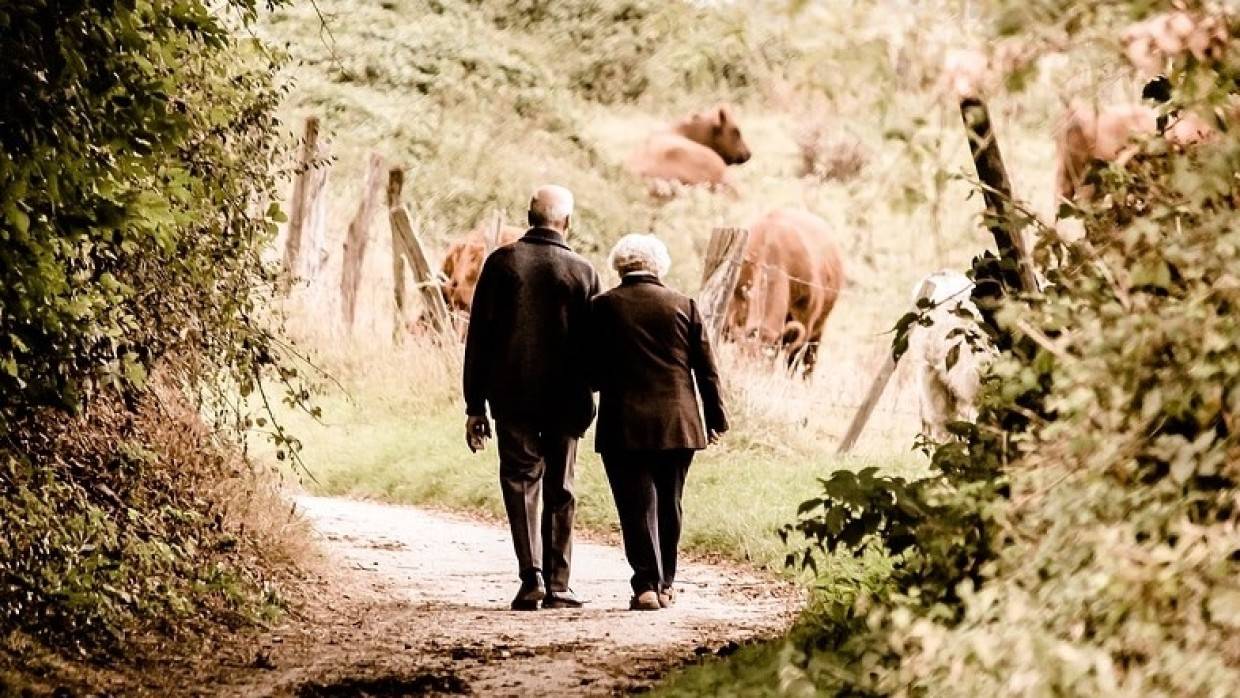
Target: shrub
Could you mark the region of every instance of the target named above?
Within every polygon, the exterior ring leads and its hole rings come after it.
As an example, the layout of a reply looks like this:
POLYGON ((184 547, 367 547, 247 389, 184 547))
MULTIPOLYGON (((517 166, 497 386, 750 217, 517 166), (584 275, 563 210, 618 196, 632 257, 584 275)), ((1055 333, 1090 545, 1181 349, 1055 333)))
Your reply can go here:
MULTIPOLYGON (((1060 212, 1083 223, 1085 238, 1071 242, 1043 229, 1036 253, 1049 283, 1044 293, 1003 299, 985 327, 1001 352, 985 378, 977 423, 952 425, 958 439, 933 447, 934 475, 918 482, 841 473, 825 483, 823 496, 806 503, 802 519, 787 530, 810 544, 793 562, 826 566, 825 552, 883 550, 895 563, 886 588, 874 593, 858 590, 856 602, 838 612, 825 642, 786 667, 792 674, 828 690, 851 694, 924 693, 930 695, 1227 695, 1240 680, 1240 653, 1234 640, 1240 617, 1240 511, 1235 493, 1240 474, 1240 443, 1235 416, 1240 408, 1240 324, 1236 312, 1240 233, 1235 227, 1240 143, 1234 131, 1219 131, 1215 139, 1182 152, 1156 134, 1125 165, 1096 166, 1091 175, 1105 196, 1060 212)), ((1235 41, 1229 55, 1179 59, 1172 65, 1165 123, 1184 108, 1207 116, 1234 91, 1235 41)), ((1105 2, 1069 19, 1067 5, 999 3, 1006 27, 1017 14, 1075 37, 1115 35, 1117 23, 1172 4, 1105 2)), ((991 264, 980 258, 974 272, 991 264)))
POLYGON ((260 314, 260 299, 274 277, 259 257, 281 217, 274 200, 278 159, 276 59, 261 43, 235 31, 256 19, 255 0, 146 2, 64 0, 6 3, 0 9, 0 70, 6 93, 0 111, 0 630, 20 629, 76 654, 118 648, 133 619, 174 629, 180 619, 216 609, 226 617, 253 616, 269 599, 255 568, 235 555, 245 546, 207 490, 242 466, 203 424, 182 393, 211 397, 252 390, 264 370, 277 367, 277 345, 260 314))

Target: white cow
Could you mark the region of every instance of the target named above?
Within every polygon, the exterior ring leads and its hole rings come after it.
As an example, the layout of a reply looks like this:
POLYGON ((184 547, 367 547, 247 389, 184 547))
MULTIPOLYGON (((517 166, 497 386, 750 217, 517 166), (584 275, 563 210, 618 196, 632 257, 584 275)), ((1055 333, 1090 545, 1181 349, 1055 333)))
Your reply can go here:
POLYGON ((974 421, 977 414, 975 402, 980 382, 980 370, 990 356, 986 349, 972 347, 960 331, 950 337, 954 330, 967 330, 974 323, 952 312, 962 308, 977 321, 981 316, 970 298, 973 282, 959 271, 943 270, 931 274, 918 283, 913 292, 914 302, 921 298, 918 293, 926 282, 932 284, 926 296, 936 305, 929 313, 934 323, 929 327, 913 325, 907 357, 914 365, 919 386, 919 402, 923 433, 935 440, 942 441, 948 438, 947 424, 954 421, 974 421), (956 362, 948 369, 947 358, 953 346, 959 346, 956 362))

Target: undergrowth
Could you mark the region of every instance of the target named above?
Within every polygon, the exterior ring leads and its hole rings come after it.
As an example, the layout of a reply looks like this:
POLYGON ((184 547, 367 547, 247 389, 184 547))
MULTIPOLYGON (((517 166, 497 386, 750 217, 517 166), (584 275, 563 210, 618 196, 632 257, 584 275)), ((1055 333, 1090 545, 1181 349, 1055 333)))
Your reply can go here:
POLYGON ((275 272, 261 258, 282 216, 275 201, 282 152, 276 108, 284 93, 277 80, 278 56, 244 31, 271 2, 66 1, 0 3, 0 77, 6 97, 0 104, 0 647, 0 692, 27 680, 56 682, 57 660, 135 661, 145 650, 195 638, 205 628, 262 622, 281 605, 275 581, 284 551, 286 519, 260 511, 276 502, 269 483, 242 458, 235 441, 247 419, 228 404, 268 375, 294 381, 266 317, 264 297, 274 286, 275 272))

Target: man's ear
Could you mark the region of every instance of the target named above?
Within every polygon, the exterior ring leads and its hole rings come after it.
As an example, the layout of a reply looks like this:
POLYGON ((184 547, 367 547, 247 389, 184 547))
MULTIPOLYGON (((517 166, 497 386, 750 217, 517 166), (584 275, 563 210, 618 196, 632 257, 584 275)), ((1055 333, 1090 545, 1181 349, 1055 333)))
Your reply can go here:
POLYGON ((573 216, 571 214, 567 216, 566 215, 564 225, 564 231, 566 235, 570 229, 572 225, 573 216))

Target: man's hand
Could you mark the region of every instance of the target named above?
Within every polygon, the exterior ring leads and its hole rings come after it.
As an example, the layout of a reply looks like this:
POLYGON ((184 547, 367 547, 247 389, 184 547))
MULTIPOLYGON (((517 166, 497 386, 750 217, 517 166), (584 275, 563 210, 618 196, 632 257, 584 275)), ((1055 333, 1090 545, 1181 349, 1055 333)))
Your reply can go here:
POLYGON ((708 429, 707 435, 708 445, 714 445, 718 443, 721 437, 727 430, 708 429))
POLYGON ((488 420, 485 416, 468 416, 466 423, 466 439, 467 445, 473 453, 484 449, 486 440, 492 437, 492 432, 490 424, 488 420))

